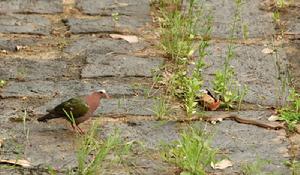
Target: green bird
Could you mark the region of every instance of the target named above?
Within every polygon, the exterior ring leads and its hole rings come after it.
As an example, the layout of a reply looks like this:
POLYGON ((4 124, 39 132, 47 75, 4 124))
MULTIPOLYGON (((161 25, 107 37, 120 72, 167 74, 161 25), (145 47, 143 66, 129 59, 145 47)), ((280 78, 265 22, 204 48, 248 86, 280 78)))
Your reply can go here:
POLYGON ((75 131, 77 129, 80 133, 84 133, 80 127, 78 125, 83 122, 89 119, 100 105, 100 99, 104 97, 105 98, 110 98, 107 94, 105 90, 100 90, 92 92, 90 95, 85 96, 75 97, 63 102, 52 109, 46 111, 49 113, 42 117, 38 118, 38 121, 42 122, 46 122, 51 119, 60 118, 64 118, 71 122, 72 127, 75 131))

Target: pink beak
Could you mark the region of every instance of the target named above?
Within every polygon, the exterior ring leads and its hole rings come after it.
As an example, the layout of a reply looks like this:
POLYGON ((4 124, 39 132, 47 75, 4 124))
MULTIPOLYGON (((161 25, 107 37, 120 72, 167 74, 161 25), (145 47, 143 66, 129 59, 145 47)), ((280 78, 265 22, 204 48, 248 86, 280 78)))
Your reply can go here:
POLYGON ((105 97, 108 99, 112 98, 107 94, 105 92, 105 97))

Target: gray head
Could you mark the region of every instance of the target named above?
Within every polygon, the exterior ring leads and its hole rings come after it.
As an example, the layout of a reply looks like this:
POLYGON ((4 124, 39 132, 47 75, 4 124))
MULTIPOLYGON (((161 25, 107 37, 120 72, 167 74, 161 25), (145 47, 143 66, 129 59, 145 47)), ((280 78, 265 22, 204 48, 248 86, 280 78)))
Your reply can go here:
POLYGON ((102 89, 95 91, 101 96, 99 97, 111 98, 109 96, 104 89, 102 89))
POLYGON ((95 92, 102 93, 106 93, 106 90, 102 89, 98 90, 95 92))

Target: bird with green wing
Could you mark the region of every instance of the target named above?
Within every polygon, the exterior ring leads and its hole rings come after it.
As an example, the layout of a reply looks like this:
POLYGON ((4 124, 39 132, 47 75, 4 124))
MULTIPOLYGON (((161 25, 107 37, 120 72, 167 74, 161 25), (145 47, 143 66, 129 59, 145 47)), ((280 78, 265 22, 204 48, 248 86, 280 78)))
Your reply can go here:
POLYGON ((80 134, 84 133, 83 131, 78 125, 83 122, 89 119, 100 105, 100 99, 103 98, 110 98, 107 94, 105 90, 97 90, 99 91, 95 91, 88 95, 84 96, 74 97, 68 100, 63 102, 52 109, 51 110, 47 110, 48 114, 47 114, 42 117, 38 118, 38 121, 42 122, 46 122, 51 119, 60 118, 64 118, 71 122, 72 127, 74 130, 78 130, 80 134))

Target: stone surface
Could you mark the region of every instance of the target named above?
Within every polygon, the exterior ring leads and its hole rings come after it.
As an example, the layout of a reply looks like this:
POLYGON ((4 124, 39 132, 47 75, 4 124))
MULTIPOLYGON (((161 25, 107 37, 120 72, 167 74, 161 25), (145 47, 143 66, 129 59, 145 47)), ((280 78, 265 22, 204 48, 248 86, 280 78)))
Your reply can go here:
POLYGON ((53 96, 57 97, 61 96, 62 97, 69 97, 86 94, 96 89, 106 89, 107 93, 112 96, 119 97, 129 96, 134 95, 141 92, 142 89, 137 88, 125 83, 105 83, 94 81, 88 81, 71 80, 67 81, 60 81, 56 82, 48 81, 38 81, 16 82, 9 82, 1 91, 0 96, 4 98, 15 97, 49 97, 53 96))
POLYGON ((162 160, 160 150, 163 144, 167 144, 172 142, 178 139, 177 126, 176 122, 160 121, 132 121, 124 123, 107 123, 101 126, 102 134, 106 137, 110 134, 116 131, 119 132, 121 137, 128 143, 133 143, 133 153, 127 160, 130 164, 134 164, 135 166, 130 168, 130 174, 143 174, 148 175, 159 174, 168 175, 175 174, 177 169, 173 166, 162 160))
MULTIPOLYGON (((57 174, 67 174, 67 170, 76 167, 77 163, 76 151, 80 145, 82 138, 76 135, 67 125, 69 125, 62 120, 45 123, 28 123, 26 128, 31 132, 27 140, 26 140, 24 136, 22 123, 17 123, 4 125, 0 124, 0 138, 5 138, 4 145, 0 151, 2 159, 9 158, 15 159, 18 157, 28 160, 34 166, 35 170, 27 174, 40 174, 46 170, 50 166, 59 172, 57 174), (8 155, 7 152, 14 150, 11 145, 15 145, 18 144, 17 146, 22 147, 22 152, 8 155), (2 134, 7 132, 7 135, 2 134), (37 170, 40 173, 35 173, 37 170), (12 140, 17 138, 18 140, 12 140)), ((159 158, 159 152, 156 150, 148 149, 149 147, 153 147, 157 148, 161 139, 166 140, 176 138, 176 135, 170 134, 169 130, 174 131, 172 123, 150 122, 143 122, 137 126, 130 126, 126 124, 121 124, 117 125, 111 124, 100 126, 99 131, 99 137, 103 139, 109 135, 115 133, 115 127, 120 127, 123 141, 129 144, 133 143, 132 152, 129 153, 130 156, 126 156, 126 161, 120 165, 120 162, 111 162, 113 155, 111 154, 106 158, 100 171, 110 174, 135 174, 138 172, 143 172, 143 174, 160 174, 164 172, 170 171, 168 165, 159 158), (146 145, 146 147, 142 146, 142 143, 146 145)), ((90 122, 85 122, 86 127, 90 128, 91 124, 90 122)), ((0 169, 0 173, 7 172, 3 169, 0 169)), ((20 172, 26 172, 28 171, 20 170, 20 172)), ((18 171, 13 174, 19 174, 18 171)))
MULTIPOLYGON (((201 127, 206 128, 208 132, 211 132, 213 136, 212 141, 212 145, 223 153, 219 155, 227 158, 233 162, 233 166, 225 169, 219 172, 225 175, 230 175, 235 173, 240 174, 242 166, 252 163, 260 159, 271 162, 263 168, 263 172, 272 172, 280 174, 289 174, 289 169, 284 164, 285 161, 289 160, 289 156, 288 151, 289 142, 287 138, 284 130, 274 131, 276 130, 269 130, 255 126, 251 125, 243 124, 238 123, 234 121, 225 120, 218 124, 214 125, 210 125, 204 126, 204 123, 193 124, 193 126, 201 127)), ((259 119, 262 118, 266 118, 271 115, 269 112, 259 111, 243 111, 235 113, 242 117, 259 119)))
POLYGON ((297 34, 299 35, 300 31, 300 18, 299 16, 298 21, 294 22, 296 21, 289 21, 287 24, 287 31, 288 33, 297 34))
POLYGON ((38 59, 16 58, 12 58, 6 57, 8 58, 1 58, 0 61, 0 79, 9 80, 7 79, 29 80, 45 79, 49 79, 57 77, 60 77, 68 74, 67 67, 68 69, 67 65, 64 61, 56 60, 48 60, 38 59))
MULTIPOLYGON (((299 91, 300 93, 300 72, 299 70, 300 64, 299 60, 300 56, 300 12, 299 14, 300 6, 300 0, 299 2, 295 1, 293 1, 291 6, 285 7, 284 11, 280 13, 280 18, 281 22, 283 25, 283 29, 286 37, 290 39, 290 42, 284 45, 284 48, 287 53, 287 57, 291 66, 289 68, 291 76, 293 80, 293 85, 298 93, 299 91)), ((277 31, 279 33, 281 32, 282 28, 278 28, 277 31)))
MULTIPOLYGON (((294 157, 295 155, 296 160, 300 160, 300 134, 298 133, 293 133, 295 134, 291 135, 289 139, 290 139, 292 147, 291 145, 291 153, 294 157)), ((300 125, 298 125, 298 128, 300 128, 300 125)), ((300 169, 299 170, 300 172, 300 169)))
POLYGON ((28 102, 23 100, 17 99, 1 99, 0 102, 0 111, 1 109, 0 117, 0 121, 1 123, 8 122, 10 117, 18 117, 24 115, 24 112, 21 111, 28 108, 28 102))
POLYGON ((152 70, 157 69, 162 65, 163 61, 162 59, 154 58, 142 58, 133 56, 121 55, 116 55, 108 54, 110 55, 100 54, 91 54, 87 56, 87 62, 88 64, 84 67, 82 71, 81 76, 85 78, 96 77, 101 77, 118 76, 125 77, 129 76, 140 77, 152 77, 152 70))
MULTIPOLYGON (((236 173, 240 174, 240 167, 248 163, 252 163, 260 159, 271 161, 263 171, 266 172, 275 172, 281 174, 289 174, 288 168, 284 166, 284 162, 288 160, 287 153, 288 142, 283 131, 278 131, 268 130, 249 125, 239 124, 234 121, 222 121, 221 123, 214 125, 207 124, 199 122, 194 123, 192 126, 206 128, 207 131, 213 133, 213 146, 219 149, 221 157, 226 156, 233 162, 233 166, 222 171, 221 174, 230 175, 236 173)), ((16 138, 20 138, 21 143, 27 143, 24 148, 25 153, 24 158, 29 159, 34 166, 42 165, 46 166, 50 165, 59 170, 66 169, 72 167, 76 164, 76 160, 74 150, 78 142, 71 131, 67 128, 67 123, 62 120, 53 121, 46 124, 40 123, 28 123, 27 128, 31 131, 27 142, 21 140, 25 138, 23 134, 23 124, 9 124, 0 127, 1 132, 0 136, 8 140, 13 136, 16 138), (19 137, 14 136, 19 134, 19 137)), ((153 174, 157 174, 152 171, 159 172, 160 168, 167 167, 165 164, 159 165, 153 162, 154 155, 158 156, 154 160, 159 161, 159 150, 162 144, 167 144, 171 143, 179 138, 179 131, 191 126, 185 124, 181 125, 175 122, 159 121, 133 121, 125 123, 112 123, 110 122, 102 124, 100 135, 106 137, 113 133, 117 127, 121 137, 128 143, 137 143, 143 147, 138 148, 133 146, 136 157, 129 157, 128 161, 137 163, 137 165, 145 166, 145 172, 151 171, 153 174), (140 156, 140 151, 147 152, 148 156, 144 157, 140 156)), ((260 111, 246 111, 237 113, 244 117, 258 118, 262 117, 267 118, 268 112, 260 111)), ((13 154, 2 154, 3 157, 8 157, 13 158, 13 154)), ((84 128, 90 126, 89 122, 85 122, 84 128)), ((8 149, 5 145, 4 150, 8 149)), ((9 144, 6 140, 4 143, 9 144)))
POLYGON ((0 3, 0 14, 7 13, 39 13, 44 14, 51 13, 59 13, 63 12, 63 0, 1 0, 0 3))
POLYGON ((64 51, 71 54, 76 55, 83 55, 91 53, 103 54, 112 53, 130 53, 136 51, 141 50, 146 47, 146 43, 139 43, 131 44, 123 40, 108 39, 104 39, 92 37, 86 37, 78 40, 66 47, 64 51))
MULTIPOLYGON (((262 53, 262 50, 266 48, 273 48, 270 46, 248 45, 235 45, 234 48, 235 57, 230 63, 234 68, 236 75, 237 79, 241 85, 245 84, 248 88, 248 91, 244 99, 245 102, 264 105, 278 105, 278 98, 287 93, 285 91, 281 92, 280 90, 282 87, 282 82, 277 79, 279 74, 285 74, 286 60, 286 54, 282 49, 278 49, 278 59, 276 58, 276 54, 268 54, 262 53)), ((204 69, 203 74, 205 81, 205 86, 212 88, 212 82, 214 79, 214 75, 217 70, 223 70, 224 66, 224 60, 226 56, 228 44, 217 43, 213 43, 211 47, 207 50, 211 54, 205 58, 207 68, 204 69)))
POLYGON ((17 47, 21 47, 30 46, 36 44, 37 41, 34 39, 25 38, 23 39, 4 39, 0 38, 0 50, 12 51, 14 51, 12 52, 17 51, 17 47))
POLYGON ((113 1, 109 0, 100 0, 102 1, 96 0, 77 0, 77 2, 76 6, 84 13, 94 15, 111 15, 114 13, 118 13, 119 15, 134 16, 141 16, 144 18, 148 18, 150 14, 150 2, 147 0, 117 0, 113 1))
MULTIPOLYGON (((160 149, 163 144, 171 143, 179 138, 179 131, 193 126, 204 128, 212 133, 212 145, 220 150, 217 158, 227 157, 233 162, 233 166, 222 171, 213 171, 214 174, 240 174, 243 165, 262 159, 271 161, 262 171, 282 174, 290 174, 289 169, 282 164, 290 159, 287 149, 291 148, 289 153, 299 159, 299 135, 290 135, 288 143, 286 134, 283 130, 275 131, 226 120, 214 125, 202 122, 180 123, 166 120, 160 121, 149 121, 154 118, 157 99, 144 97, 150 87, 155 92, 150 86, 151 68, 157 68, 164 59, 147 57, 143 58, 134 55, 155 55, 156 51, 152 50, 157 41, 142 42, 131 44, 123 40, 109 39, 106 33, 133 33, 146 41, 156 32, 141 33, 139 29, 152 22, 149 0, 0 0, 0 50, 15 51, 17 46, 35 46, 12 53, 1 52, 0 65, 0 80, 5 79, 8 83, 0 89, 0 140, 4 140, 0 149, 0 159, 28 159, 34 167, 31 170, 13 166, 9 169, 0 163, 0 174, 49 174, 48 167, 50 166, 59 171, 58 174, 67 174, 66 170, 77 166, 76 153, 81 138, 72 132, 70 124, 62 119, 51 120, 47 123, 38 123, 35 119, 46 113, 46 109, 52 108, 63 101, 75 96, 86 94, 95 89, 105 89, 112 98, 101 100, 101 105, 92 119, 81 124, 80 127, 87 131, 95 120, 101 124, 96 134, 103 139, 118 129, 122 139, 122 144, 127 145, 132 144, 129 155, 114 167, 109 160, 115 155, 108 156, 103 165, 109 167, 101 169, 103 174, 179 174, 178 169, 162 160, 160 149), (25 109, 29 120, 23 123, 25 109), (55 14, 62 12, 65 7, 65 14, 55 14), (29 129, 27 134, 24 130, 29 129)), ((236 57, 231 64, 235 67, 236 77, 240 83, 248 85, 249 90, 245 100, 247 102, 273 106, 277 104, 277 98, 284 94, 282 83, 278 79, 286 74, 286 59, 291 62, 293 69, 292 77, 297 81, 299 64, 299 37, 294 35, 292 46, 290 41, 284 51, 277 48, 279 55, 262 53, 262 49, 273 47, 255 44, 236 45, 235 52, 236 57)), ((204 0, 203 3, 211 8, 214 17, 213 42, 208 50, 211 54, 206 59, 207 66, 203 71, 205 87, 210 87, 215 71, 222 68, 228 45, 229 32, 235 8, 232 0, 204 0)), ((263 11, 258 0, 243 1, 241 12, 241 22, 238 22, 238 36, 242 38, 241 25, 248 29, 250 38, 262 39, 264 43, 268 42, 268 37, 275 33, 276 25, 272 21, 272 12, 263 11)), ((299 9, 296 5, 285 7, 281 12, 281 21, 285 26, 285 32, 299 33, 299 9)), ((259 111, 250 111, 234 112, 243 117, 266 121, 273 111, 259 111)), ((175 110, 181 111, 180 105, 171 103, 171 121, 175 110)), ((224 114, 224 111, 206 113, 213 115, 224 114)), ((244 105, 252 109, 253 105, 244 105)), ((251 39, 244 42, 257 41, 251 39)), ((178 118, 183 114, 178 112, 178 118)))
MULTIPOLYGON (((7 168, 4 164, 2 169, 1 165, 0 164, 0 174, 15 175, 29 174, 32 175, 48 175, 48 169, 47 171, 42 169, 25 169, 21 167, 9 168, 7 168)), ((64 173, 57 173, 57 175, 64 175, 64 173)))
POLYGON ((100 17, 92 19, 78 18, 68 18, 66 24, 70 27, 70 31, 75 34, 86 33, 113 33, 128 32, 130 33, 137 32, 139 28, 146 24, 147 20, 143 18, 136 18, 125 16, 121 16, 117 18, 119 19, 114 19, 114 17, 108 16, 103 16, 105 17, 100 17))
POLYGON ((148 149, 156 150, 160 150, 162 144, 167 144, 171 143, 177 139, 179 138, 178 131, 178 123, 174 122, 162 121, 134 121, 134 120, 127 123, 108 123, 102 126, 104 136, 105 135, 109 133, 112 133, 117 127, 120 131, 120 135, 122 138, 126 138, 128 140, 134 140, 139 142, 143 145, 148 149))
POLYGON ((5 154, 1 154, 2 158, 5 159, 9 158, 13 159, 17 159, 17 157, 30 161, 31 165, 36 167, 42 165, 46 167, 50 165, 56 169, 60 170, 63 169, 67 169, 76 165, 76 155, 74 150, 77 142, 73 132, 65 127, 61 124, 53 125, 52 126, 48 124, 32 123, 26 125, 26 127, 30 133, 27 140, 24 136, 24 131, 21 123, 12 123, 5 126, 1 124, 1 133, 5 131, 8 135, 6 136, 0 135, 1 138, 5 138, 4 142, 4 146, 2 150, 5 154), (7 147, 11 139, 17 139, 19 145, 14 145, 21 147, 24 152, 16 153, 9 155, 4 151, 11 148, 7 147))
POLYGON ((0 16, 0 33, 5 33, 28 34, 47 35, 49 35, 51 30, 51 25, 50 21, 46 18, 41 16, 29 15, 6 15, 4 16, 0 16))
MULTIPOLYGON (((241 10, 240 12, 241 22, 238 22, 236 30, 239 37, 243 37, 242 29, 246 26, 248 33, 248 37, 252 38, 253 37, 265 37, 270 36, 275 33, 275 26, 272 19, 272 13, 260 10, 260 6, 261 2, 260 0, 254 0, 250 1, 246 1, 242 2, 241 10)), ((212 15, 213 19, 212 36, 214 37, 229 38, 231 32, 230 32, 233 21, 235 10, 236 8, 235 1, 227 0, 222 0, 220 3, 220 0, 206 0, 199 3, 203 3, 206 8, 206 11, 210 10, 209 15, 212 15)))
POLYGON ((287 53, 287 57, 290 64, 289 66, 291 77, 293 77, 293 84, 298 93, 300 90, 300 71, 298 71, 298 70, 300 66, 299 57, 300 59, 300 43, 294 42, 296 43, 290 44, 286 47, 284 47, 284 48, 287 53))
POLYGON ((27 159, 31 160, 31 162, 34 166, 43 165, 50 165, 54 167, 59 170, 72 168, 76 166, 77 162, 76 157, 76 145, 80 141, 76 141, 76 137, 74 137, 74 133, 66 127, 62 125, 57 125, 53 127, 49 127, 49 123, 43 126, 39 126, 36 124, 29 126, 29 128, 31 131, 31 139, 29 139, 29 143, 26 149, 26 155, 27 159))
POLYGON ((226 174, 230 174, 233 172, 240 172, 241 167, 246 164, 252 163, 260 159, 263 159, 271 162, 264 171, 269 172, 276 172, 280 174, 284 174, 289 172, 288 168, 284 164, 284 162, 289 160, 288 155, 288 141, 285 137, 285 134, 279 135, 278 131, 271 131, 253 126, 247 125, 243 125, 228 121, 224 121, 217 129, 218 134, 215 134, 214 141, 213 145, 220 150, 227 152, 230 159, 234 165, 232 168, 225 169, 226 174))
POLYGON ((109 99, 103 99, 102 102, 101 107, 94 113, 99 114, 107 114, 113 116, 133 115, 139 115, 143 116, 150 115, 154 115, 154 106, 156 102, 156 100, 136 97, 137 98, 129 98, 109 99))
MULTIPOLYGON (((234 121, 227 121, 227 120, 215 125, 207 124, 201 122, 197 122, 191 125, 195 127, 206 128, 206 132, 210 132, 213 134, 212 139, 212 145, 221 152, 220 156, 223 157, 225 156, 233 162, 234 166, 221 171, 215 171, 226 175, 237 174, 241 173, 241 167, 247 164, 252 163, 260 159, 272 161, 262 170, 265 172, 275 172, 281 174, 288 174, 289 170, 284 164, 285 161, 289 160, 287 147, 289 146, 289 143, 285 136, 285 131, 279 131, 269 130, 250 125, 240 124, 234 121)), ((111 133, 116 128, 118 128, 122 137, 130 140, 134 140, 142 144, 146 149, 159 150, 162 144, 169 144, 178 139, 180 130, 188 128, 190 125, 180 125, 176 122, 158 121, 131 121, 127 123, 109 123, 102 126, 104 133, 111 133)), ((266 119, 271 112, 263 111, 244 111, 237 114, 243 117, 255 118, 257 119, 262 117, 266 119)))
MULTIPOLYGON (((282 23, 284 26, 285 33, 291 34, 291 36, 296 35, 296 36, 299 40, 300 36, 300 18, 299 9, 300 11, 299 5, 299 1, 297 5, 295 0, 295 6, 291 5, 291 7, 286 7, 289 8, 288 10, 280 13, 280 20, 281 20, 286 22, 282 23)), ((280 32, 281 28, 278 28, 278 32, 280 32)))

